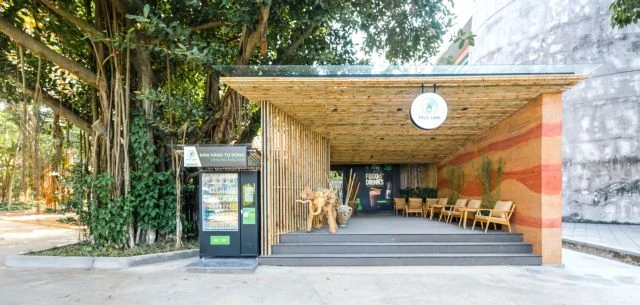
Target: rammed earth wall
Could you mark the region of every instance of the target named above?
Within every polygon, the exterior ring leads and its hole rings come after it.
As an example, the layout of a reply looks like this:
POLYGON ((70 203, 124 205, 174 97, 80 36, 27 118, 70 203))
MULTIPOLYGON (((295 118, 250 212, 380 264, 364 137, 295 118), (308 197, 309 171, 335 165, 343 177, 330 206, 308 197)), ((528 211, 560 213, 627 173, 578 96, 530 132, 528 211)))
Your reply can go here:
POLYGON ((511 222, 512 229, 523 234, 525 242, 532 244, 534 253, 541 255, 544 264, 560 264, 562 260, 561 255, 562 244, 561 240, 562 172, 561 158, 562 134, 562 97, 560 93, 541 95, 533 101, 467 144, 457 152, 440 163, 438 175, 438 189, 440 197, 448 196, 447 166, 460 166, 465 174, 465 183, 460 192, 463 198, 481 198, 482 194, 479 174, 482 158, 486 156, 492 160, 494 172, 500 159, 504 162, 502 182, 499 186, 499 200, 512 200, 517 206, 511 222))
POLYGON ((582 222, 640 223, 640 25, 636 24, 621 30, 612 30, 609 23, 610 15, 608 7, 613 0, 587 0, 577 1, 555 0, 542 1, 534 0, 475 1, 472 30, 477 36, 475 45, 470 52, 469 64, 572 64, 595 63, 602 65, 588 79, 565 93, 563 99, 563 192, 563 221, 582 222))

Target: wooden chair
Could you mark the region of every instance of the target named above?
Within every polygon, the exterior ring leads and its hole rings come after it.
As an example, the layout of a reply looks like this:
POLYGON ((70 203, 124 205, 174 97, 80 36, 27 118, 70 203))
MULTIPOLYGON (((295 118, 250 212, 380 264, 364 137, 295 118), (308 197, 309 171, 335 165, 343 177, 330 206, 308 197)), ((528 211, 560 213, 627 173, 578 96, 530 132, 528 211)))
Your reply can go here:
POLYGON ((489 224, 492 223, 494 224, 494 230, 497 230, 496 223, 504 225, 508 227, 509 232, 511 232, 510 223, 510 219, 515 209, 515 204, 511 201, 497 201, 493 209, 479 209, 476 213, 472 229, 472 231, 475 227, 476 221, 480 222, 482 228, 482 223, 486 223, 485 234, 488 230, 489 224), (482 215, 481 212, 484 211, 489 211, 489 215, 482 215))
POLYGON ((462 215, 462 209, 464 209, 467 205, 468 199, 466 199, 460 198, 462 199, 457 199, 454 205, 452 206, 450 205, 443 207, 440 215, 440 219, 444 217, 446 222, 450 223, 453 217, 459 217, 459 219, 462 215))
POLYGON ((406 202, 405 198, 394 198, 394 211, 396 215, 397 215, 399 211, 403 214, 405 214, 407 205, 406 206, 406 202))
POLYGON ((430 209, 430 219, 434 218, 433 217, 433 214, 436 213, 436 212, 440 214, 443 207, 447 205, 448 199, 449 198, 439 198, 437 204, 431 206, 430 209))
POLYGON ((426 199, 426 203, 424 206, 424 212, 423 217, 425 218, 429 215, 431 211, 431 207, 438 204, 438 198, 428 198, 426 199))
POLYGON ((422 199, 420 198, 409 198, 409 201, 407 206, 406 207, 406 216, 407 216, 411 213, 420 214, 421 217, 423 214, 423 206, 422 199))
POLYGON ((463 224, 464 222, 464 227, 466 230, 466 226, 468 218, 474 219, 477 210, 481 208, 481 200, 475 199, 473 199, 468 202, 466 207, 462 210, 462 217, 460 217, 459 226, 463 224))

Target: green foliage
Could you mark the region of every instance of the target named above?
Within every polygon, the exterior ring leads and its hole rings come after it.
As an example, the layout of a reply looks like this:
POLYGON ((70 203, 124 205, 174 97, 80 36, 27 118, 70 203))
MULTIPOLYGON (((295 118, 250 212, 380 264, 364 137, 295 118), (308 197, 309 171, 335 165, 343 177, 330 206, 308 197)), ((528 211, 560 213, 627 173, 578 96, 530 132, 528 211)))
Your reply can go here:
POLYGON ((67 188, 72 190, 71 194, 67 201, 62 203, 66 206, 66 212, 74 212, 78 217, 77 221, 80 226, 88 226, 90 219, 90 213, 88 203, 93 185, 92 178, 86 169, 84 163, 79 162, 72 165, 70 176, 62 178, 62 185, 67 188))
POLYGON ((106 173, 101 173, 96 176, 92 183, 94 195, 89 201, 89 220, 88 225, 91 237, 96 247, 101 248, 122 248, 126 247, 128 238, 128 225, 131 220, 131 212, 133 208, 131 197, 124 196, 112 199, 110 195, 111 186, 114 180, 106 173))
POLYGON ((78 163, 73 166, 71 177, 64 182, 72 188, 72 193, 69 199, 65 204, 74 211, 78 215, 77 222, 80 226, 85 226, 88 230, 84 237, 90 236, 92 241, 97 248, 122 248, 126 246, 127 242, 127 227, 130 220, 130 213, 132 209, 130 200, 126 200, 121 197, 114 200, 110 198, 110 189, 113 182, 111 177, 106 174, 99 174, 93 177, 85 170, 83 164, 78 163))
POLYGON ((458 49, 462 49, 465 45, 474 46, 475 44, 475 37, 478 35, 474 35, 471 31, 467 32, 466 33, 463 29, 459 29, 455 36, 452 37, 451 42, 459 44, 458 45, 458 49))
POLYGON ((35 204, 31 203, 19 202, 13 202, 10 208, 9 207, 8 203, 4 202, 0 202, 0 212, 22 211, 23 211, 35 209, 35 204))
POLYGON ((453 166, 449 165, 451 166, 447 166, 446 170, 449 192, 448 203, 455 203, 459 199, 461 190, 464 185, 465 181, 464 171, 463 171, 462 167, 458 166, 453 166))
POLYGON ((166 234, 172 232, 175 228, 175 186, 170 172, 156 171, 159 161, 156 155, 155 146, 149 141, 148 132, 148 126, 144 118, 141 114, 135 114, 130 128, 131 153, 134 169, 131 173, 131 191, 128 193, 136 212, 138 226, 143 229, 157 229, 161 232, 166 234))
POLYGON ((409 188, 404 188, 399 190, 400 196, 401 197, 408 199, 409 198, 424 198, 422 199, 431 198, 437 198, 437 190, 436 188, 432 188, 424 187, 423 188, 419 187, 411 188, 413 187, 407 187, 409 188))
POLYGON ((631 24, 637 23, 640 19, 640 1, 636 0, 616 0, 609 6, 609 10, 612 12, 611 21, 611 27, 614 29, 620 29, 631 24))
POLYGON ((106 174, 98 174, 94 179, 84 168, 83 164, 73 165, 71 177, 65 182, 74 189, 66 205, 78 214, 78 223, 87 227, 93 243, 96 248, 125 248, 128 243, 128 229, 129 223, 134 223, 136 227, 146 230, 155 229, 164 234, 170 234, 175 228, 175 189, 172 176, 169 172, 157 171, 159 160, 156 154, 155 147, 149 140, 147 131, 148 126, 142 115, 134 115, 130 129, 131 155, 134 168, 131 174, 131 191, 125 196, 120 196, 112 199, 110 194, 112 178, 106 174))
POLYGON ((492 161, 487 155, 483 156, 479 170, 479 176, 481 185, 482 199, 482 208, 492 208, 497 200, 499 200, 500 196, 499 188, 502 181, 502 177, 504 169, 504 162, 502 158, 499 159, 494 175, 492 161))

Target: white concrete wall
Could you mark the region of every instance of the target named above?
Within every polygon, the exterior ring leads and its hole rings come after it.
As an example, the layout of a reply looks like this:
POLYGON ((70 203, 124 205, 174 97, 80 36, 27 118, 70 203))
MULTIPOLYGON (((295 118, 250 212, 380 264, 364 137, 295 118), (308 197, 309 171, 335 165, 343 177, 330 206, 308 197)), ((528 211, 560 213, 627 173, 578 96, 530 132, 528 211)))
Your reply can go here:
POLYGON ((564 94, 563 141, 563 213, 565 221, 582 221, 640 223, 640 25, 636 24, 621 30, 611 30, 609 6, 613 0, 502 0, 488 1, 476 0, 473 19, 473 32, 477 35, 476 44, 471 50, 469 64, 571 64, 596 63, 601 65, 590 78, 564 94))

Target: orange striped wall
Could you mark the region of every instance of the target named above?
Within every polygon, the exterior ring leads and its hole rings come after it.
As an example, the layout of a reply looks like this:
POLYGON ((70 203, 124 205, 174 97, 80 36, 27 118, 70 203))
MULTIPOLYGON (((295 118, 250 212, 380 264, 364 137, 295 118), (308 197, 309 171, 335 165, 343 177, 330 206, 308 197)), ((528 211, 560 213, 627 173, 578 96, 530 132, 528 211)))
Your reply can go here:
POLYGON ((441 196, 448 195, 446 171, 446 165, 457 165, 462 167, 465 173, 465 184, 461 193, 464 198, 481 198, 481 190, 478 175, 482 156, 486 155, 494 161, 494 169, 501 157, 504 161, 504 173, 500 189, 500 200, 513 200, 516 205, 516 211, 512 219, 512 227, 515 231, 523 233, 525 241, 532 244, 535 253, 542 255, 544 264, 560 264, 562 260, 561 254, 562 184, 562 93, 542 94, 534 101, 530 103, 440 163, 438 169, 438 189, 441 196))

